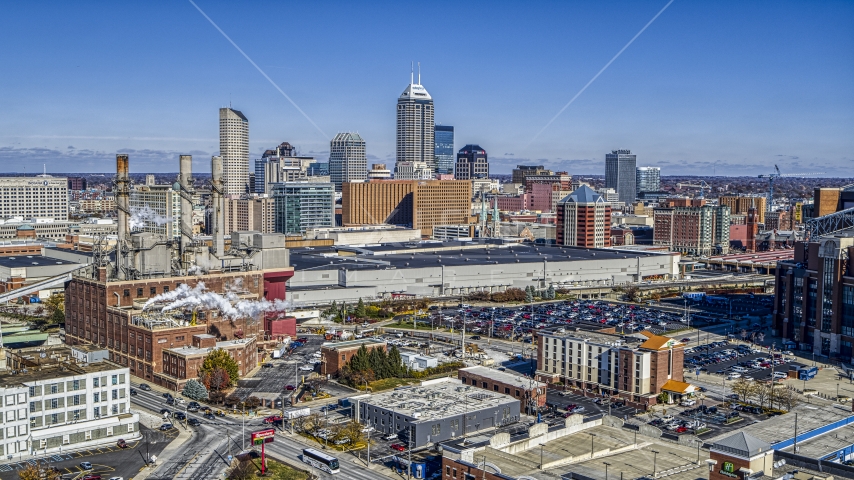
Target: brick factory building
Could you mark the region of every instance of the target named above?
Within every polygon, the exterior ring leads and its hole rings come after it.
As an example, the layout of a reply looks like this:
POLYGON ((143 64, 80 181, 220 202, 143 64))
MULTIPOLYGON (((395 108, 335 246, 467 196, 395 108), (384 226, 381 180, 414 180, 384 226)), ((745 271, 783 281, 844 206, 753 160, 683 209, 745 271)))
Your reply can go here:
POLYGON ((228 340, 230 341, 218 341, 216 336, 209 334, 198 334, 192 336, 192 344, 181 347, 162 350, 163 373, 154 375, 159 379, 155 382, 172 390, 181 390, 189 378, 199 378, 199 371, 207 355, 217 349, 225 350, 237 362, 240 378, 246 375, 258 364, 258 350, 255 338, 228 340))
POLYGON ((533 411, 532 407, 543 407, 546 403, 546 384, 533 379, 516 374, 482 366, 474 366, 458 370, 458 377, 464 385, 469 385, 491 391, 508 395, 519 400, 520 404, 520 411, 529 413, 533 411))
POLYGON ((336 375, 340 370, 356 353, 363 345, 369 352, 374 349, 378 349, 387 350, 387 342, 371 338, 361 339, 334 343, 330 342, 324 343, 321 347, 321 374, 326 375, 336 375))
POLYGON ((147 300, 157 295, 175 290, 181 284, 195 286, 202 280, 210 291, 225 292, 241 284, 240 298, 261 299, 284 298, 284 281, 292 275, 292 270, 280 271, 266 271, 214 273, 200 277, 172 277, 138 280, 106 281, 76 276, 68 285, 66 292, 66 344, 73 345, 91 343, 107 348, 110 352, 110 361, 129 368, 131 374, 157 384, 164 380, 156 375, 163 373, 163 350, 190 346, 194 335, 212 334, 219 342, 264 335, 263 320, 239 319, 234 320, 223 317, 216 311, 195 312, 195 322, 192 313, 176 312, 175 316, 161 318, 140 310, 147 300), (278 290, 281 296, 273 296, 278 290))
POLYGON ((472 185, 470 181, 458 180, 393 180, 359 183, 345 182, 342 186, 342 226, 370 225, 381 224, 405 225, 421 230, 423 236, 430 236, 434 225, 458 225, 471 223, 471 209, 472 185))

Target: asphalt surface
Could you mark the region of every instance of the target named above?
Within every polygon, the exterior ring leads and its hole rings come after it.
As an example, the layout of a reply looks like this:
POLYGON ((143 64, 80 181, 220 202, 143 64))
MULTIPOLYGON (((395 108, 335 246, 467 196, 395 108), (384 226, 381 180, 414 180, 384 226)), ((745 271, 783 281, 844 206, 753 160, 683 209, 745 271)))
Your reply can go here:
MULTIPOLYGON (((748 362, 757 359, 770 357, 773 353, 769 353, 767 348, 763 348, 761 353, 753 353, 717 363, 712 363, 699 367, 685 365, 685 374, 686 378, 693 376, 697 368, 703 369, 709 373, 724 377, 730 372, 732 367, 744 362, 748 362)), ((742 377, 751 378, 755 380, 770 380, 772 372, 788 372, 791 366, 803 366, 804 364, 796 361, 794 356, 789 355, 782 356, 789 360, 782 364, 773 366, 773 368, 757 369, 746 367, 747 371, 741 374, 742 377)), ((718 352, 729 349, 736 350, 734 345, 722 346, 724 347, 713 348, 707 351, 696 351, 690 354, 686 353, 685 356, 686 360, 701 353, 711 353, 718 352)))
MULTIPOLYGON (((137 474, 145 464, 145 454, 158 456, 171 440, 178 432, 162 432, 141 426, 142 440, 128 442, 128 448, 123 449, 119 448, 114 444, 83 450, 58 453, 34 459, 30 462, 38 461, 59 469, 64 478, 71 478, 84 471, 80 465, 81 462, 90 462, 93 467, 91 473, 99 474, 105 479, 115 476, 130 478, 137 474)), ((15 463, 7 463, 0 465, 0 479, 7 480, 19 479, 17 471, 27 466, 27 460, 15 463)))

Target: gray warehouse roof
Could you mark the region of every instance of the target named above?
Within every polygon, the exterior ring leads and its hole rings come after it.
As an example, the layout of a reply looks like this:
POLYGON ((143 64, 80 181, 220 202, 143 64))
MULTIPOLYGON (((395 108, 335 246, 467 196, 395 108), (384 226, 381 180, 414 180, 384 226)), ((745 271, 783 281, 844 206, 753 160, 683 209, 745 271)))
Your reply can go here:
POLYGON ((623 259, 670 255, 656 252, 618 250, 614 249, 592 249, 562 246, 552 247, 521 244, 503 244, 494 242, 422 242, 409 244, 395 244, 359 247, 340 247, 296 248, 290 250, 291 264, 296 270, 337 270, 342 267, 350 270, 363 269, 413 268, 433 267, 520 263, 533 263, 623 259))
POLYGON ((771 445, 768 443, 744 432, 738 432, 730 436, 720 440, 713 444, 712 448, 719 451, 732 453, 748 458, 771 449, 771 445))
POLYGON ((502 394, 464 385, 457 379, 444 378, 434 381, 424 382, 419 386, 397 389, 391 392, 376 394, 361 398, 361 402, 369 406, 386 409, 411 418, 415 418, 414 423, 432 421, 465 414, 467 413, 514 403, 518 405, 518 399, 502 394))

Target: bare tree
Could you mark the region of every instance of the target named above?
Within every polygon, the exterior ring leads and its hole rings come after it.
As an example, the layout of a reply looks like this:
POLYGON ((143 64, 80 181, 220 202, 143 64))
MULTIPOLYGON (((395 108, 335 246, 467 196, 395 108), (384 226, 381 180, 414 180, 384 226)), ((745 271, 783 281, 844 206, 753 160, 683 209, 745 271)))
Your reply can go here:
POLYGON ((755 383, 744 378, 739 378, 731 387, 732 391, 739 396, 742 402, 746 403, 755 395, 757 387, 755 383))
POLYGON ((764 407, 766 402, 771 398, 772 392, 771 393, 772 388, 771 385, 763 383, 757 382, 752 382, 755 383, 753 394, 757 402, 760 407, 764 407))
POLYGON ((784 408, 788 411, 790 411, 794 408, 801 402, 801 398, 791 389, 787 388, 775 388, 772 392, 772 402, 780 406, 780 408, 784 408))

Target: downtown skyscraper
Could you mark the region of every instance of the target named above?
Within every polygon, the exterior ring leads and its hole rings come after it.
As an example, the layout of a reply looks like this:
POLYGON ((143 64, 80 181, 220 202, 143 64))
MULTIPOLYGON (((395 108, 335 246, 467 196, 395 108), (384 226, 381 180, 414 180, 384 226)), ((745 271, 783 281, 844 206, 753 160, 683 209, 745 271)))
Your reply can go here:
POLYGON ((432 98, 426 90, 420 83, 420 71, 417 84, 412 74, 410 83, 398 99, 397 110, 396 162, 417 162, 424 163, 432 172, 436 172, 436 164, 434 134, 434 107, 432 98))
POLYGON ((454 127, 449 125, 436 125, 434 130, 435 134, 435 147, 436 173, 441 174, 453 174, 455 165, 454 134, 454 127))
POLYGON ((242 194, 247 192, 249 187, 249 121, 240 111, 227 107, 219 109, 220 155, 223 159, 224 194, 242 194))
POLYGON ((341 192, 343 182, 361 182, 367 180, 367 164, 365 142, 358 133, 338 133, 330 142, 329 172, 331 183, 335 184, 335 191, 341 192))
POLYGON ((632 154, 630 150, 613 150, 610 154, 606 154, 605 188, 613 188, 618 193, 619 201, 623 202, 627 205, 631 204, 637 198, 637 184, 636 155, 632 154))

